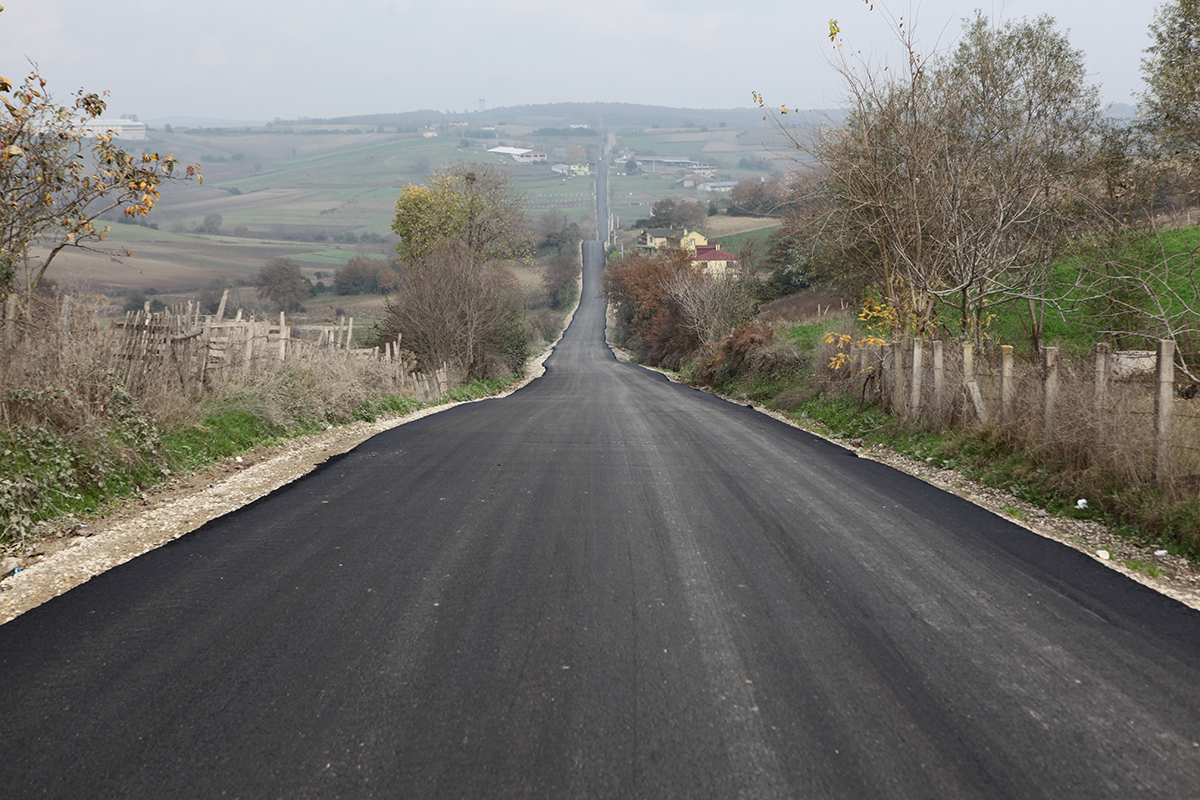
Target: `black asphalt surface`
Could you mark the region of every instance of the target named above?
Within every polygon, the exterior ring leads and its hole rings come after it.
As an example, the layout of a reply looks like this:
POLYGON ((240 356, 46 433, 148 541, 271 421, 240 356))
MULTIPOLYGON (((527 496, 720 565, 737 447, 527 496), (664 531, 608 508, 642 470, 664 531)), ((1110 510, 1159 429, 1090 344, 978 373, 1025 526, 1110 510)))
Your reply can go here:
POLYGON ((464 405, 381 434, 288 487, 106 574, 0 627, 0 797, 489 798, 1190 798, 1200 796, 1200 615, 1097 564, 926 484, 767 417, 615 360, 602 341, 603 305, 596 297, 602 249, 589 243, 583 303, 542 378, 507 398, 464 405))

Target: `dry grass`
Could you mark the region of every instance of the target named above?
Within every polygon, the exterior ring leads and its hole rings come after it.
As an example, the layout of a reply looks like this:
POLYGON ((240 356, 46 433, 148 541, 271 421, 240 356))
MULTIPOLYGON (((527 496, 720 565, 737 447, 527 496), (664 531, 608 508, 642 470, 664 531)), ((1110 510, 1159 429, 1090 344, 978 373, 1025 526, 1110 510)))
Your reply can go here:
MULTIPOLYGON (((407 395, 396 364, 352 357, 343 351, 282 363, 274 359, 255 360, 253 370, 234 369, 226 382, 185 386, 177 370, 158 368, 134 371, 138 378, 127 383, 120 359, 122 331, 97 325, 96 307, 72 300, 37 300, 34 313, 0 321, 0 451, 5 455, 0 480, 0 551, 19 549, 44 522, 63 514, 88 512, 116 497, 131 495, 178 469, 203 466, 219 447, 247 448, 263 437, 298 433, 417 406, 407 395)), ((213 369, 208 375, 216 380, 222 371, 213 369)))
POLYGON ((779 220, 774 218, 743 217, 734 216, 717 215, 708 217, 700 227, 708 237, 720 237, 752 231, 779 225, 779 220))
POLYGON ((763 304, 760 309, 758 319, 762 324, 770 326, 789 325, 806 325, 818 322, 832 322, 843 317, 853 318, 855 309, 845 301, 840 294, 831 289, 823 287, 815 287, 763 304))
POLYGON ((940 405, 934 387, 932 347, 924 344, 920 398, 914 406, 912 391, 912 346, 903 347, 903 379, 895 385, 889 358, 879 349, 862 350, 863 361, 834 370, 828 366, 839 347, 821 344, 814 356, 831 395, 848 395, 857 400, 878 400, 906 426, 939 433, 974 432, 981 436, 963 442, 991 441, 985 460, 1007 463, 1002 469, 1007 481, 1032 485, 1050 495, 1088 499, 1089 505, 1194 549, 1200 548, 1200 520, 1194 518, 1200 508, 1200 400, 1174 399, 1172 409, 1172 434, 1166 475, 1156 474, 1156 449, 1154 388, 1148 379, 1125 381, 1110 380, 1104 393, 1099 392, 1094 381, 1094 363, 1089 359, 1060 359, 1057 398, 1047 416, 1045 384, 1040 366, 1018 361, 1014 364, 1012 402, 1006 414, 1002 408, 999 350, 975 352, 975 375, 983 410, 982 417, 965 382, 962 349, 947 343, 944 348, 944 390, 940 405))

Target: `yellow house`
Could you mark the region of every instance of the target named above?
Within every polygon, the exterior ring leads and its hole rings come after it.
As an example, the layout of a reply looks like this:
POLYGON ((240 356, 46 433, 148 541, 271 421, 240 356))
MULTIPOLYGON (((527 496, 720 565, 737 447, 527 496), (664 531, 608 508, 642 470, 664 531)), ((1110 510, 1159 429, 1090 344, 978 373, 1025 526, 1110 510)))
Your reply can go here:
POLYGON ((675 232, 674 230, 667 228, 661 229, 645 229, 642 234, 639 240, 639 244, 643 247, 656 250, 667 245, 675 232))
POLYGON ((681 236, 681 246, 693 252, 696 252, 698 246, 709 245, 709 240, 705 235, 697 231, 685 230, 681 236))

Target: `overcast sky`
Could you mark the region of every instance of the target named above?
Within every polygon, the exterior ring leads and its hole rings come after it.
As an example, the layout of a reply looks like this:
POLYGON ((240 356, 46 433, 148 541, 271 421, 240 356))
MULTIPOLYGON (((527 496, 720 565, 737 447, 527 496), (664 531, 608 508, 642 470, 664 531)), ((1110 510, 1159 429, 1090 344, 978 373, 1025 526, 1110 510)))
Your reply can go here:
MULTIPOLYGON (((436 109, 456 112, 513 105, 577 101, 622 102, 692 108, 749 107, 752 90, 762 92, 771 101, 803 109, 836 106, 840 84, 829 64, 829 19, 839 20, 845 48, 881 53, 895 47, 878 5, 873 11, 861 0, 504 0, 287 0, 0 0, 0 75, 16 80, 27 71, 26 57, 37 61, 60 100, 79 87, 110 90, 109 116, 136 112, 144 120, 186 115, 242 121, 436 109)), ((1087 55, 1088 66, 1105 102, 1128 102, 1141 87, 1140 62, 1156 0, 930 0, 917 4, 890 2, 891 13, 911 21, 928 49, 955 41, 963 18, 977 7, 996 20, 1049 13, 1087 55)))

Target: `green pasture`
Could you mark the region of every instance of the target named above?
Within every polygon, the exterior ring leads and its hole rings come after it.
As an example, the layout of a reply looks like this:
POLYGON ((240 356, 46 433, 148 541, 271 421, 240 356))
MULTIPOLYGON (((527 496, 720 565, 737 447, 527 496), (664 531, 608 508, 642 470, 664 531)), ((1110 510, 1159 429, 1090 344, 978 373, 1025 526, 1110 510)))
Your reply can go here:
MULTIPOLYGON (((1109 271, 1113 274, 1146 274, 1159 286, 1156 297, 1126 293, 1125 298, 1147 310, 1160 303, 1170 314, 1183 311, 1174 295, 1186 298, 1195 298, 1196 255, 1200 246, 1200 227, 1182 227, 1138 234, 1130 237, 1124 245, 1083 243, 1079 253, 1057 263, 1049 294, 1068 298, 1056 307, 1048 307, 1045 314, 1044 339, 1047 344, 1082 353, 1090 350, 1094 343, 1107 338, 1119 349, 1148 349, 1152 343, 1142 336, 1105 333, 1110 330, 1135 331, 1144 325, 1145 319, 1135 313, 1120 311, 1108 298, 1096 297, 1097 291, 1075 288, 1081 281, 1081 273, 1109 271), (1164 270, 1164 261, 1173 265, 1169 273, 1164 270)), ((990 339, 998 343, 1020 346, 1029 342, 1030 310, 1026 301, 1010 301, 990 309, 991 320, 986 329, 990 339)), ((1101 279, 1097 288, 1112 288, 1101 279)), ((1181 346, 1195 348, 1195 343, 1180 342, 1181 346)))
POLYGON ((760 256, 765 255, 770 246, 770 234, 780 227, 778 222, 762 228, 745 232, 714 237, 719 241, 723 250, 730 253, 737 254, 747 240, 753 240, 755 244, 755 252, 760 256))
POLYGON ((650 217, 654 203, 665 198, 689 198, 706 204, 716 196, 693 188, 685 188, 679 185, 673 175, 645 172, 641 172, 630 175, 613 175, 610 171, 610 190, 609 201, 610 211, 619 217, 623 225, 632 224, 635 219, 650 217))
MULTIPOLYGON (((160 225, 158 229, 138 225, 109 222, 102 223, 110 229, 103 240, 106 244, 121 243, 141 243, 145 242, 191 244, 196 241, 196 237, 185 233, 178 233, 166 230, 160 225)), ((152 215, 149 220, 155 221, 152 215)))
POLYGON ((702 155, 705 141, 662 141, 659 135, 644 135, 643 136, 621 137, 618 142, 620 147, 630 148, 640 154, 647 155, 651 154, 663 157, 673 157, 690 158, 703 162, 702 155))

